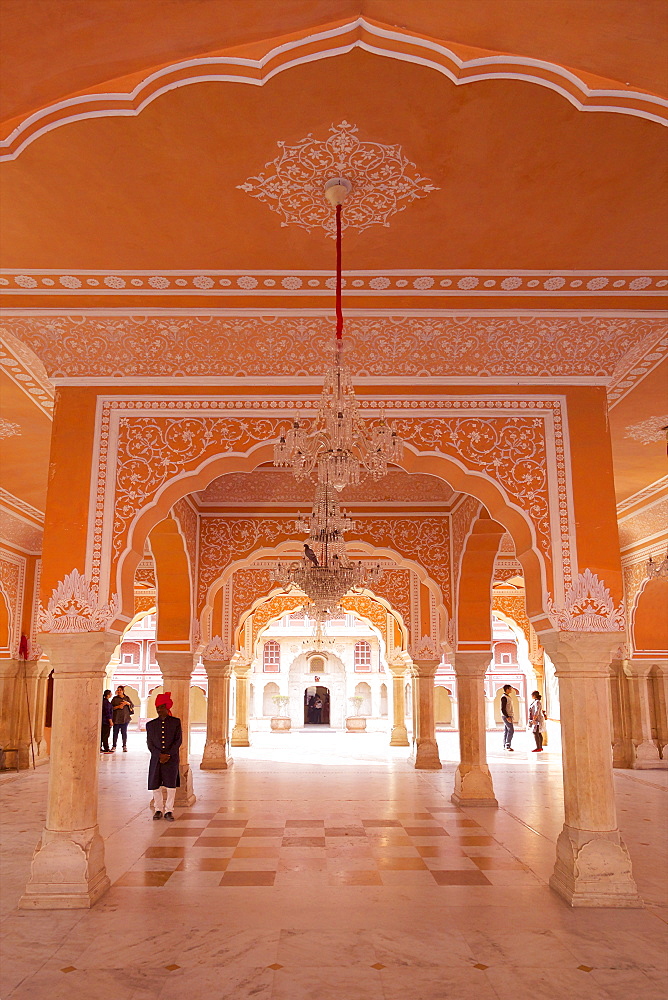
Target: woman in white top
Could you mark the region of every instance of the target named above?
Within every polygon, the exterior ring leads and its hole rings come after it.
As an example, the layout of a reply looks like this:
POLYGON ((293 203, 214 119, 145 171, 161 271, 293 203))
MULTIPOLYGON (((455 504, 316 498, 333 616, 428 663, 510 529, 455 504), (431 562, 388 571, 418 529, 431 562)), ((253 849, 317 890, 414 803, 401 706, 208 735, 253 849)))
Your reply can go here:
POLYGON ((529 724, 533 732, 536 744, 536 748, 531 752, 543 752, 543 734, 546 728, 545 716, 542 705, 540 692, 534 691, 532 695, 533 700, 529 707, 529 724))

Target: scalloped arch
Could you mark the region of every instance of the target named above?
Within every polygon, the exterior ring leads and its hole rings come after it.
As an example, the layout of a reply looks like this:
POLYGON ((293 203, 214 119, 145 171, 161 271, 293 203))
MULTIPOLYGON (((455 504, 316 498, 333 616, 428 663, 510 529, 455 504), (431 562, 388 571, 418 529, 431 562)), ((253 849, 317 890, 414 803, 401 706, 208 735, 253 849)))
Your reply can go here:
POLYGON ((136 117, 159 96, 177 88, 202 82, 243 83, 261 87, 279 73, 303 64, 344 54, 358 48, 376 55, 427 67, 445 76, 456 85, 496 79, 517 80, 545 87, 559 94, 578 110, 626 114, 662 124, 668 122, 668 101, 654 94, 632 89, 621 89, 617 82, 579 72, 552 62, 494 51, 470 59, 471 48, 457 43, 444 43, 417 33, 359 17, 346 22, 325 25, 319 30, 309 29, 270 47, 258 59, 213 54, 176 62, 152 71, 127 92, 81 94, 63 99, 23 118, 7 137, 0 140, 1 160, 14 159, 37 138, 68 123, 96 118, 117 116, 136 117))

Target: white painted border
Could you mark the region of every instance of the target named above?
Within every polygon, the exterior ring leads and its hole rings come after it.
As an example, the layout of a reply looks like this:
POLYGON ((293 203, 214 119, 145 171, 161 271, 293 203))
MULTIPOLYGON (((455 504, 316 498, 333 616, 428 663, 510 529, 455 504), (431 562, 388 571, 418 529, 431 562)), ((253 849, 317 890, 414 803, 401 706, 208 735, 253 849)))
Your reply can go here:
MULTIPOLYGON (((538 397, 515 395, 511 396, 500 395, 492 397, 495 403, 507 400, 516 404, 525 402, 533 405, 521 408, 517 405, 502 409, 480 405, 474 408, 461 410, 442 405, 424 410, 398 408, 392 400, 375 400, 375 406, 384 410, 389 416, 418 415, 452 417, 458 411, 463 415, 498 416, 502 415, 542 416, 547 464, 548 505, 550 525, 559 526, 559 539, 551 531, 551 545, 554 592, 558 595, 565 592, 562 557, 564 547, 570 552, 572 568, 578 569, 573 516, 573 496, 570 470, 566 397, 555 395, 538 397), (561 531, 558 513, 557 452, 554 430, 555 412, 552 408, 534 407, 537 402, 558 402, 563 431, 565 480, 564 492, 569 513, 569 532, 561 531)), ((86 557, 87 576, 92 579, 94 530, 98 483, 104 477, 103 517, 99 580, 109 582, 116 478, 107 476, 108 469, 117 467, 118 429, 121 416, 133 414, 140 416, 147 412, 170 417, 220 413, 228 416, 237 412, 242 420, 248 408, 216 410, 209 407, 205 410, 176 408, 177 402, 201 402, 201 397, 183 396, 169 397, 170 406, 158 410, 120 409, 117 405, 124 402, 151 403, 158 401, 155 396, 122 396, 98 397, 96 412, 96 429, 89 506, 89 526, 86 557), (100 446, 102 423, 107 406, 109 415, 107 462, 102 463, 100 446)), ((277 407, 264 406, 252 411, 257 415, 279 417, 295 411, 281 402, 277 407)), ((527 520, 535 550, 538 554, 543 592, 547 593, 546 567, 537 545, 533 521, 527 520)), ((526 518, 525 511, 509 499, 503 486, 495 481, 496 486, 506 498, 506 504, 526 518)), ((479 401, 477 396, 453 396, 451 402, 479 401)), ((479 478, 490 479, 487 474, 473 472, 461 464, 462 472, 479 478)), ((119 591, 123 557, 117 567, 115 590, 119 591)), ((136 512, 128 528, 129 536, 142 510, 136 512)), ((154 499, 154 504, 162 491, 174 482, 178 476, 165 483, 154 499)), ((420 452, 424 455, 440 456, 439 452, 420 452)), ((220 397, 218 401, 231 402, 230 397, 220 397)), ((235 402, 248 403, 245 396, 235 402)), ((458 465, 457 458, 447 456, 458 465)), ((242 454, 229 452, 230 457, 242 454)))
POLYGON ((659 109, 668 107, 668 101, 654 94, 632 90, 610 89, 592 89, 572 71, 555 63, 516 55, 498 55, 462 60, 447 46, 431 39, 370 23, 360 16, 342 25, 314 32, 276 46, 259 59, 228 56, 194 58, 175 63, 149 74, 130 93, 86 94, 58 101, 27 116, 0 145, 5 150, 33 124, 49 117, 59 110, 80 108, 104 100, 116 101, 125 106, 114 109, 73 113, 37 129, 20 143, 15 152, 2 155, 0 159, 14 159, 30 144, 42 135, 71 122, 89 119, 120 116, 137 117, 146 107, 163 94, 175 89, 200 82, 228 82, 262 86, 275 76, 292 68, 350 52, 357 48, 379 56, 426 67, 444 75, 456 86, 487 80, 516 80, 544 87, 562 96, 577 110, 626 114, 664 124, 664 118, 638 107, 623 106, 620 101, 653 104, 659 109), (293 58, 258 77, 248 77, 232 71, 235 66, 261 71, 280 54, 311 47, 318 41, 337 38, 360 28, 379 40, 376 45, 359 37, 337 46, 293 58), (509 72, 484 72, 485 67, 512 66, 541 70, 575 87, 583 97, 619 99, 620 105, 585 105, 564 85, 533 73, 509 72), (162 78, 186 69, 212 65, 229 66, 231 71, 207 75, 194 74, 157 88, 134 108, 126 106, 136 100, 149 85, 162 78), (480 67, 481 73, 460 79, 444 64, 431 57, 430 53, 441 56, 459 68, 480 67), (424 57, 381 46, 382 40, 403 43, 424 51, 424 57))

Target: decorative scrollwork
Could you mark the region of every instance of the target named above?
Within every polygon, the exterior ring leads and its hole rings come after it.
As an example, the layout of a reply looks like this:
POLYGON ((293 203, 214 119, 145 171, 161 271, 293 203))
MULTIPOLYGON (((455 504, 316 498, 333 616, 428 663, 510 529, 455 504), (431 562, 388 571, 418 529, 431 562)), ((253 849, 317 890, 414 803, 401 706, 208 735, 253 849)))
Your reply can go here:
POLYGON ((76 633, 105 630, 116 616, 118 599, 116 594, 108 604, 100 604, 97 591, 78 570, 74 569, 54 589, 45 609, 40 607, 38 618, 40 630, 44 632, 53 632, 76 633))
POLYGON ((609 590, 601 580, 587 568, 579 575, 567 593, 563 607, 556 607, 549 596, 548 601, 548 614, 553 625, 563 631, 602 632, 624 630, 626 626, 626 617, 623 603, 615 607, 609 590))
POLYGON ((281 217, 281 226, 295 225, 305 229, 322 228, 328 236, 335 236, 334 215, 324 197, 323 188, 326 180, 343 176, 352 182, 352 190, 342 214, 343 227, 361 232, 373 225, 389 226, 389 219, 398 212, 402 211, 413 201, 439 189, 427 178, 421 176, 399 146, 361 140, 357 135, 358 127, 345 121, 330 127, 330 136, 323 140, 315 138, 310 134, 293 145, 281 140, 277 144, 281 151, 275 159, 265 164, 264 170, 237 187, 263 202, 281 217))

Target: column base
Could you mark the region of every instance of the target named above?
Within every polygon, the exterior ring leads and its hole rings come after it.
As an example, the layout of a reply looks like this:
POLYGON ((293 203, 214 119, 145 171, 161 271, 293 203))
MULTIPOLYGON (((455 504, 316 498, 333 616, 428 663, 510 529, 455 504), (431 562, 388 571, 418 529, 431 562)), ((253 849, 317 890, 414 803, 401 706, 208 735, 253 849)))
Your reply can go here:
POLYGON ((630 857, 618 831, 602 832, 583 831, 564 826, 557 841, 557 857, 554 870, 549 883, 551 888, 561 896, 573 907, 641 908, 645 905, 639 896, 633 877, 630 857))
POLYGON ((390 746, 410 746, 410 743, 408 739, 407 730, 405 726, 393 726, 391 733, 390 746))
POLYGON ((422 769, 437 770, 442 769, 442 765, 439 754, 438 746, 435 740, 430 738, 416 739, 416 748, 412 759, 415 769, 422 769))
POLYGON ((635 746, 634 758, 632 766, 635 769, 639 769, 664 768, 668 767, 668 761, 660 759, 658 747, 652 742, 648 741, 644 741, 635 746))
POLYGON ((181 784, 176 788, 175 807, 184 808, 188 808, 195 804, 197 800, 193 790, 192 770, 188 764, 182 764, 179 771, 181 784))
POLYGON ((612 749, 612 762, 613 768, 625 769, 629 769, 633 768, 635 756, 634 747, 631 740, 626 739, 613 742, 612 749))
POLYGON ((204 749, 202 760, 200 764, 200 769, 207 770, 224 770, 229 768, 233 765, 233 760, 227 753, 227 746, 225 741, 207 740, 204 749))
POLYGON ((62 833, 45 830, 33 856, 31 874, 24 893, 18 904, 20 909, 75 909, 92 907, 111 885, 104 864, 104 842, 96 826, 93 830, 73 831, 62 833))
POLYGON ((462 807, 479 807, 498 808, 498 803, 494 794, 492 779, 489 769, 486 765, 464 765, 460 764, 455 773, 455 788, 450 800, 456 805, 462 807))
POLYGON ((238 747, 249 747, 250 745, 248 727, 243 725, 235 725, 232 732, 231 739, 231 746, 238 747))

